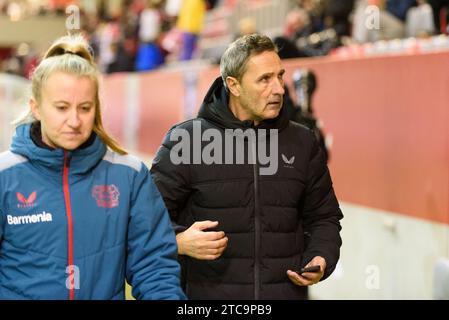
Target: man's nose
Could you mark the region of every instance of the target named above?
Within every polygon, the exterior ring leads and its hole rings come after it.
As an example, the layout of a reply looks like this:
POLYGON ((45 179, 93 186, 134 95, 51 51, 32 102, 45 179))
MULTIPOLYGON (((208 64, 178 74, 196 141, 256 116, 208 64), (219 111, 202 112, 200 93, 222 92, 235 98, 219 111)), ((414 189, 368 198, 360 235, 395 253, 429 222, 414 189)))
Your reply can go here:
POLYGON ((285 95, 284 94, 285 92, 283 80, 281 79, 277 79, 274 81, 273 88, 273 94, 285 95))

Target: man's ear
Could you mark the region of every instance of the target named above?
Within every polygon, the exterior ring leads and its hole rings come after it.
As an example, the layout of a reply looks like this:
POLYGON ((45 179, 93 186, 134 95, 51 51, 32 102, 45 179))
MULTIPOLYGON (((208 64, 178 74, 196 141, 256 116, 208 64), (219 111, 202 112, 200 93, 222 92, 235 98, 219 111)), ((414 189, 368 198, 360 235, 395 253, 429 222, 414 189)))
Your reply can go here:
POLYGON ((241 88, 239 82, 236 78, 228 76, 226 79, 226 83, 229 90, 231 94, 238 97, 239 95, 240 97, 240 90, 241 88))
POLYGON ((39 108, 37 103, 35 99, 33 98, 32 97, 29 101, 29 103, 30 109, 35 118, 39 121, 41 120, 40 114, 39 112, 39 108))

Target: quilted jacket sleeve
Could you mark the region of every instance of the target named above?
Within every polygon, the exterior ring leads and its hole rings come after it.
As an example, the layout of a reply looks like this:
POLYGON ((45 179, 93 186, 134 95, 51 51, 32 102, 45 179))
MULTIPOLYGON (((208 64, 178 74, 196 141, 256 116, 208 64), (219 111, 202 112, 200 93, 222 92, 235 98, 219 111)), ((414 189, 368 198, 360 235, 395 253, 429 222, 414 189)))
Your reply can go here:
POLYGON ((331 176, 327 167, 324 155, 315 138, 312 137, 313 142, 309 164, 305 197, 303 204, 303 209, 304 229, 309 240, 306 250, 303 257, 303 264, 308 263, 314 256, 321 256, 325 258, 327 266, 322 280, 326 279, 334 270, 338 261, 342 242, 340 235, 341 226, 339 220, 343 218, 339 205, 332 186, 331 176))
POLYGON ((186 230, 190 226, 186 226, 179 223, 179 216, 182 209, 185 205, 191 193, 190 182, 190 170, 188 164, 177 163, 171 159, 172 153, 176 152, 177 144, 176 142, 170 140, 170 136, 175 129, 173 127, 167 134, 162 145, 159 149, 151 167, 151 172, 154 180, 163 198, 171 219, 173 227, 176 233, 186 230))

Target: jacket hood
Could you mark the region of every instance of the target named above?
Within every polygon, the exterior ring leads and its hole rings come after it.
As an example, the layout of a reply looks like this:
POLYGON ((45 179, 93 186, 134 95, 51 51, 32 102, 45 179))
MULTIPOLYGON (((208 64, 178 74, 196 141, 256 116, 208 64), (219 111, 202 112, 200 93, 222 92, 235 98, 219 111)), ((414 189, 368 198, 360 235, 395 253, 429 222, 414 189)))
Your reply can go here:
POLYGON ((53 171, 60 173, 64 165, 64 156, 67 156, 70 160, 70 173, 81 174, 87 172, 91 169, 102 159, 106 152, 106 147, 99 137, 94 134, 95 138, 92 143, 84 148, 80 148, 70 151, 66 151, 60 148, 51 150, 36 145, 31 136, 31 130, 32 124, 24 124, 17 127, 15 134, 12 140, 11 148, 11 152, 21 155, 25 157, 38 166, 53 171))
MULTIPOLYGON (((249 120, 242 121, 235 117, 228 105, 229 101, 229 96, 225 88, 221 77, 218 77, 209 89, 199 110, 198 117, 203 118, 222 128, 227 128, 234 129, 241 128, 243 129, 253 127, 253 121, 249 120)), ((262 121, 256 128, 259 129, 277 129, 281 130, 288 126, 289 120, 284 106, 283 106, 277 118, 262 121)))

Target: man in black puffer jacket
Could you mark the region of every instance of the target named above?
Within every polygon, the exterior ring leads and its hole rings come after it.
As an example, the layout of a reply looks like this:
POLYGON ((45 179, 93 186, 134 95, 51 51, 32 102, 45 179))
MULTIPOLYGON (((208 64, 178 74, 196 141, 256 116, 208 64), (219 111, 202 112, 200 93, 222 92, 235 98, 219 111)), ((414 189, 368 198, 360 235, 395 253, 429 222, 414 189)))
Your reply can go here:
POLYGON ((154 180, 164 199, 177 234, 178 252, 182 264, 184 288, 189 299, 306 299, 305 287, 324 279, 332 273, 338 260, 341 243, 339 221, 342 217, 323 154, 312 132, 304 127, 289 121, 283 106, 283 69, 274 44, 268 37, 254 34, 237 39, 226 51, 221 60, 221 77, 213 83, 206 96, 196 119, 186 121, 171 128, 157 154, 151 170, 154 180), (303 266, 319 266, 318 272, 295 273, 303 266))

